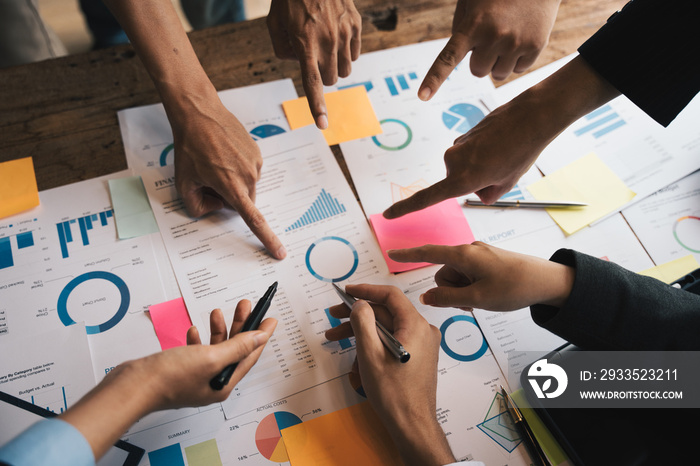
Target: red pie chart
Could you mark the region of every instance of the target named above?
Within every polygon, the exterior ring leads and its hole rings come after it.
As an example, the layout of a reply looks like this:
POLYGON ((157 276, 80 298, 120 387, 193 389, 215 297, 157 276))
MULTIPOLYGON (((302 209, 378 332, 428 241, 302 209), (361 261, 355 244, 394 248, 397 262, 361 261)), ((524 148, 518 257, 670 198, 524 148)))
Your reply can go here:
POLYGON ((256 430, 255 439, 256 445, 260 453, 269 460, 275 462, 285 462, 289 461, 286 449, 281 433, 282 429, 296 425, 302 422, 300 418, 293 414, 285 411, 278 411, 267 416, 261 421, 256 430))

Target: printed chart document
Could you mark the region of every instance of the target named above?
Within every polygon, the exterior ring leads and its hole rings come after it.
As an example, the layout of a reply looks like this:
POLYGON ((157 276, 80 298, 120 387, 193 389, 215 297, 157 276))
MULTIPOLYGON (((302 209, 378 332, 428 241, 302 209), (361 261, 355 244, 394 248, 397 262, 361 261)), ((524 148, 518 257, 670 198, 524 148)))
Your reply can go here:
POLYGON ((700 261, 700 172, 696 172, 664 188, 638 203, 624 210, 623 215, 651 257, 657 265, 691 254, 700 261))
POLYGON ((447 41, 438 40, 364 54, 353 65, 353 72, 350 77, 339 80, 338 89, 361 85, 365 87, 383 130, 383 134, 340 144, 366 215, 380 213, 395 202, 446 177, 443 153, 452 145, 454 139, 467 132, 494 108, 493 85, 489 79, 472 77, 466 62, 460 64, 429 103, 420 101, 417 96, 418 88, 430 66, 447 41))
MULTIPOLYGON (((697 130, 697 122, 700 117, 700 98, 695 98, 666 129, 657 123, 624 96, 620 96, 578 120, 561 133, 542 153, 535 163, 544 174, 549 174, 592 152, 596 153, 601 159, 637 196, 627 204, 637 202, 656 191, 678 180, 700 168, 700 134, 697 130)), ((576 56, 574 54, 524 76, 497 89, 500 102, 505 102, 520 92, 541 81, 576 56)))
MULTIPOLYGON (((26 335, 0 338, 0 354, 5 355, 0 362, 0 391, 11 395, 58 414, 65 411, 95 386, 95 382, 85 324, 80 323, 34 336, 26 335)), ((0 426, 0 430, 9 420, 4 419, 0 426)), ((14 426, 7 425, 8 429, 15 430, 14 426)))
POLYGON ((163 246, 158 233, 125 240, 118 240, 108 186, 108 179, 123 177, 124 172, 41 192, 41 205, 32 211, 0 220, 0 247, 6 252, 0 255, 0 341, 7 336, 32 335, 59 329, 77 322, 85 322, 97 381, 120 362, 156 352, 160 349, 150 320, 144 312, 150 306, 177 297, 179 293, 166 257, 163 262, 163 246))
MULTIPOLYGON (((156 104, 122 110, 117 112, 128 165, 135 172, 140 174, 143 170, 151 167, 168 166, 174 163, 172 131, 162 104, 156 104)), ((291 79, 271 82, 222 91, 218 93, 223 104, 236 117, 255 140, 262 139, 289 131, 289 127, 282 108, 281 102, 297 98, 297 94, 291 79)))
POLYGON ((261 178, 257 185, 256 204, 287 249, 289 255, 282 262, 272 258, 235 211, 223 210, 198 219, 188 216, 174 186, 172 167, 159 168, 142 175, 192 322, 207 340, 209 313, 220 307, 230 321, 236 305, 243 298, 256 302, 268 286, 277 280, 279 287, 267 316, 278 318, 279 325, 256 366, 236 388, 232 396, 224 405, 228 418, 255 401, 236 402, 246 393, 260 402, 290 394, 348 372, 354 356, 354 348, 346 342, 334 343, 325 341, 324 332, 333 324, 327 308, 340 302, 330 283, 366 282, 385 283, 390 277, 378 248, 361 210, 321 134, 312 126, 258 141, 264 160, 261 178))
MULTIPOLYGON (((470 130, 494 108, 495 98, 494 89, 490 79, 473 77, 466 61, 459 65, 429 102, 422 102, 417 97, 417 90, 429 67, 446 42, 439 40, 364 54, 354 63, 352 77, 339 80, 338 89, 363 85, 367 90, 384 132, 376 136, 343 143, 341 148, 367 217, 381 213, 388 207, 445 178, 444 154, 456 138, 470 130)), ((553 223, 545 211, 530 209, 465 208, 463 212, 476 239, 491 243, 549 226, 553 223)), ((510 192, 503 199, 533 199, 524 187, 541 178, 539 171, 533 167, 510 192)), ((458 200, 463 204, 464 196, 458 200)))

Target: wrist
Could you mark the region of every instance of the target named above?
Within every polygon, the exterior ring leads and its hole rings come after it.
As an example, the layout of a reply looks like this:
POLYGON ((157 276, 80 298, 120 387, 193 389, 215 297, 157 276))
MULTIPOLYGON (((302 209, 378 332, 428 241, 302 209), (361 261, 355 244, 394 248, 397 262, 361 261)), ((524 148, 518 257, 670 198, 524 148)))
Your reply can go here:
POLYGON ((391 421, 386 424, 389 432, 406 466, 420 465, 422 466, 443 465, 456 462, 443 430, 436 418, 434 407, 431 412, 421 414, 409 411, 403 411, 391 416, 391 421))
POLYGON ((564 306, 572 290, 575 278, 575 268, 557 263, 548 261, 548 275, 546 280, 547 286, 544 298, 537 304, 542 304, 560 308, 564 306))

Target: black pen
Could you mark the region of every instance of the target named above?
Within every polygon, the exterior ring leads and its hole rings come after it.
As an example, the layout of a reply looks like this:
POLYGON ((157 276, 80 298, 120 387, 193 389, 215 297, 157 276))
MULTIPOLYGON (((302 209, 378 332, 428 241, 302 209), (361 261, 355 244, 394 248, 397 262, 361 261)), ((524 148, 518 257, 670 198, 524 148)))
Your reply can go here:
POLYGON ((551 464, 541 448, 528 424, 519 409, 505 389, 501 386, 501 392, 506 402, 506 406, 515 426, 518 430, 531 458, 532 462, 537 466, 550 466, 551 464))
MULTIPOLYGON (((278 282, 274 282, 267 290, 261 299, 257 303, 243 325, 241 332, 257 330, 271 304, 277 288, 278 282)), ((237 362, 225 367, 220 373, 210 380, 210 385, 213 390, 222 390, 228 383, 237 366, 237 362)))
MULTIPOLYGON (((379 337, 386 348, 402 363, 406 363, 410 358, 410 354, 406 351, 401 343, 376 319, 376 325, 379 337)), ((345 305, 351 309, 354 303, 357 299, 339 287, 335 283, 331 283, 345 305)))

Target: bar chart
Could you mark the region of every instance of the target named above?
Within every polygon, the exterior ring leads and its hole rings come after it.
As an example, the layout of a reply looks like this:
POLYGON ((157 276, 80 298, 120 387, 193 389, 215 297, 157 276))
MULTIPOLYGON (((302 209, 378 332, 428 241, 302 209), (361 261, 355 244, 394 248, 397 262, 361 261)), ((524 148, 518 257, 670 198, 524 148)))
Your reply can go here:
MULTIPOLYGON (((330 309, 327 307, 324 311, 330 323, 332 328, 338 327, 342 322, 337 318, 333 317, 330 313, 330 309)), ((342 350, 348 349, 353 347, 353 345, 349 338, 346 338, 338 341, 342 350)))
POLYGON ((590 134, 593 138, 597 139, 602 137, 614 130, 623 126, 626 124, 625 120, 614 110, 612 106, 608 104, 590 113, 584 117, 584 125, 574 131, 574 134, 579 137, 590 134))
POLYGON ((13 253, 12 238, 15 237, 15 246, 18 251, 24 249, 32 247, 35 244, 33 231, 26 231, 12 236, 0 237, 0 269, 3 269, 11 267, 15 264, 13 253))
POLYGON ((418 75, 414 72, 410 72, 405 74, 399 74, 395 76, 389 76, 384 78, 386 84, 391 96, 398 96, 401 91, 405 91, 410 89, 409 81, 418 80, 418 75))
POLYGON ((82 246, 88 246, 90 243, 89 232, 97 226, 103 227, 108 225, 108 219, 113 218, 113 210, 108 210, 102 212, 64 221, 56 224, 61 250, 61 254, 64 259, 69 257, 68 243, 74 243, 74 237, 71 225, 77 224, 79 228, 78 230, 82 246))
POLYGON ((285 233, 317 222, 346 212, 345 206, 334 197, 327 193, 323 188, 317 197, 305 213, 291 225, 285 229, 285 233))

